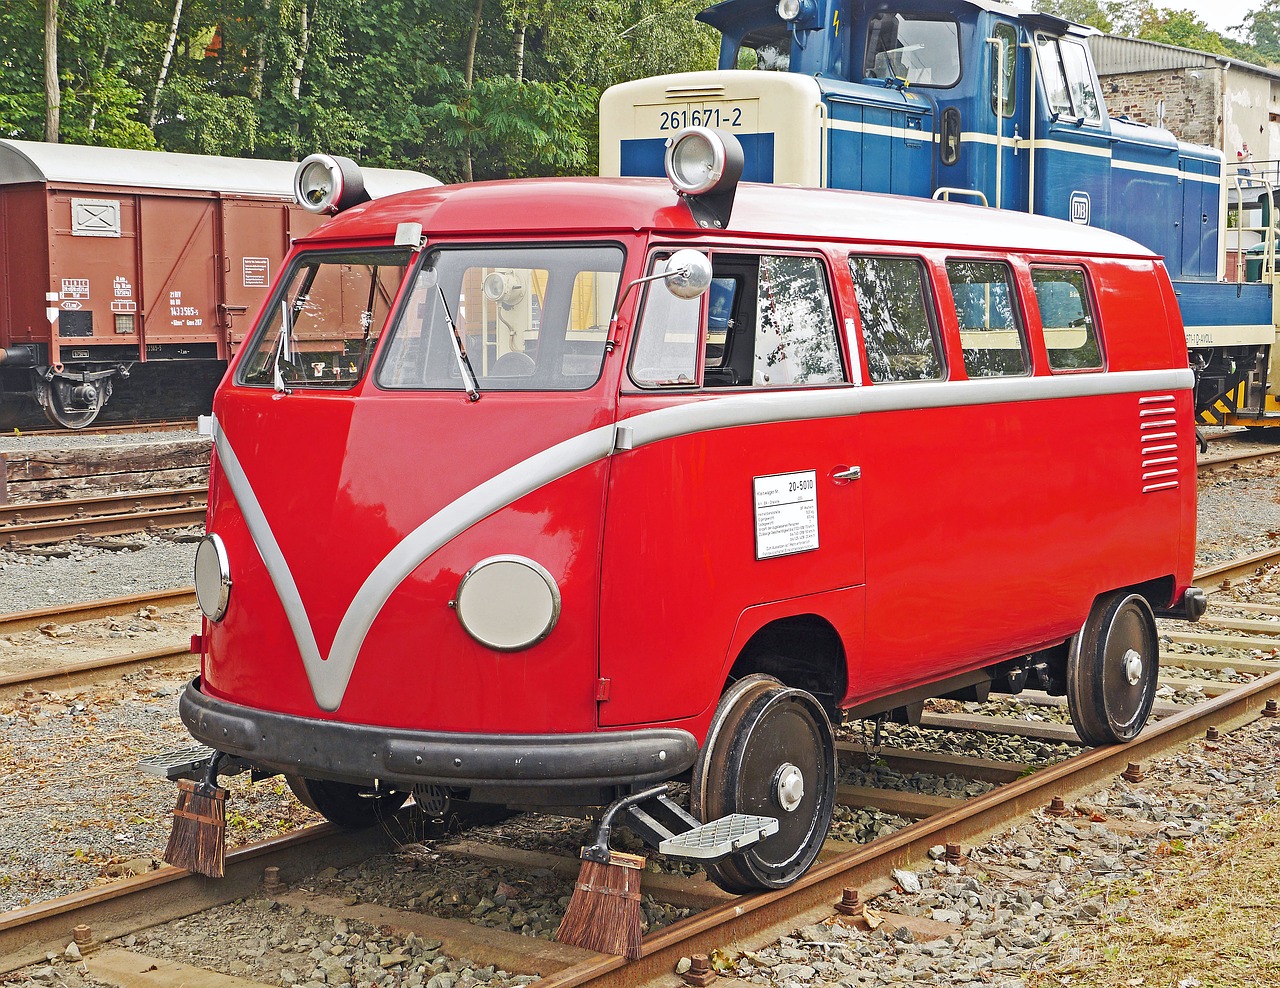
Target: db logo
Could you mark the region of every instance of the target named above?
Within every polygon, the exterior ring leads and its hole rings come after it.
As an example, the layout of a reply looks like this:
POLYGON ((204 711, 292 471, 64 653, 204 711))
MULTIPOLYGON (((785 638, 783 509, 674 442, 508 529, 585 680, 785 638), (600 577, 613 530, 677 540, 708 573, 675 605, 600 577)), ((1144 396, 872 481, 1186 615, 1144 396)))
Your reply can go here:
POLYGON ((1073 224, 1090 225, 1090 198, 1087 192, 1080 191, 1073 191, 1070 198, 1070 219, 1073 224))
POLYGON ((79 310, 83 308, 83 306, 81 302, 73 300, 65 300, 61 302, 61 308, 65 310, 79 310))

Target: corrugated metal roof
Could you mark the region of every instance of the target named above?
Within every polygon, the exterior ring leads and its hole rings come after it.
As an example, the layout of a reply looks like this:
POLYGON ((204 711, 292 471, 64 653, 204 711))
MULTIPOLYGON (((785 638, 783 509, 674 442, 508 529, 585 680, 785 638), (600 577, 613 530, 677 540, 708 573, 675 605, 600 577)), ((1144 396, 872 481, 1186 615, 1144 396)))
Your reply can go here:
POLYGON ((1280 79, 1280 72, 1226 56, 1189 49, 1147 40, 1103 34, 1092 36, 1089 41, 1098 75, 1208 67, 1227 65, 1271 79, 1280 79))
MULTIPOLYGON (((31 183, 67 185, 108 185, 161 190, 197 190, 293 199, 292 186, 296 163, 261 159, 248 159, 11 140, 0 140, 0 185, 31 183)), ((388 169, 362 169, 369 193, 375 197, 397 192, 440 185, 438 180, 417 172, 388 169)))

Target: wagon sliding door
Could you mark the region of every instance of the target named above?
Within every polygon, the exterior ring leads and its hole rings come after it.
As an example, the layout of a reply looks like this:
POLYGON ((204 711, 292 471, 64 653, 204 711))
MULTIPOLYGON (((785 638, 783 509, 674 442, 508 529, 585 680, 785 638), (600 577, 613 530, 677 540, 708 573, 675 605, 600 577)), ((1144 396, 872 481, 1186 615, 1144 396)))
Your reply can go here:
POLYGON ((145 196, 140 199, 139 227, 142 281, 144 360, 212 359, 226 355, 219 343, 214 309, 217 201, 210 198, 145 196))
POLYGON ((327 219, 282 201, 259 201, 236 199, 224 199, 220 201, 222 238, 220 284, 217 311, 220 341, 228 350, 220 356, 229 357, 250 332, 253 320, 281 266, 292 239, 308 234, 327 219))

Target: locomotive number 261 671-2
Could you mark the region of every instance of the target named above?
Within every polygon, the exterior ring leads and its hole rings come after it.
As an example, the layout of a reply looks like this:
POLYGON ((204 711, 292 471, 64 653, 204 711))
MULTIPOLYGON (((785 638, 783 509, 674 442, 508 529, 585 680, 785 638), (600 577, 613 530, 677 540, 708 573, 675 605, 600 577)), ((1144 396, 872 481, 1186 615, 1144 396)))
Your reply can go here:
POLYGON ((691 126, 698 126, 730 129, 743 126, 743 111, 741 106, 708 106, 700 108, 684 108, 664 110, 660 111, 659 129, 663 131, 675 131, 691 126))

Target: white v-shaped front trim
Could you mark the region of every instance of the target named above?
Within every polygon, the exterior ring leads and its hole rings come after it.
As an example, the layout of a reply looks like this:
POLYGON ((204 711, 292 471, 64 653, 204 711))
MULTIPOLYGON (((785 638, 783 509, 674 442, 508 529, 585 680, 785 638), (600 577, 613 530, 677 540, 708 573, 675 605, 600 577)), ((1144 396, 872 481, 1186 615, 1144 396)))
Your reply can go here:
POLYGON ((380 610, 401 582, 436 550, 486 516, 538 488, 608 455, 612 451, 615 431, 612 425, 578 435, 512 466, 451 502, 402 539, 367 577, 344 614, 327 657, 320 655, 311 623, 292 574, 251 485, 220 423, 214 422, 214 439, 221 467, 288 617, 318 707, 333 712, 340 706, 364 638, 380 610))

